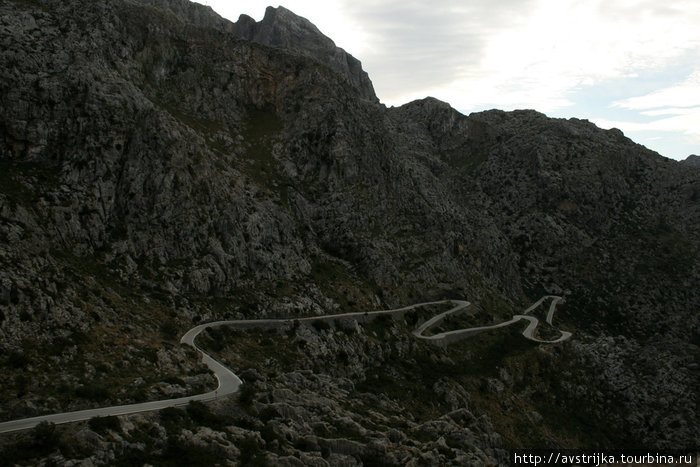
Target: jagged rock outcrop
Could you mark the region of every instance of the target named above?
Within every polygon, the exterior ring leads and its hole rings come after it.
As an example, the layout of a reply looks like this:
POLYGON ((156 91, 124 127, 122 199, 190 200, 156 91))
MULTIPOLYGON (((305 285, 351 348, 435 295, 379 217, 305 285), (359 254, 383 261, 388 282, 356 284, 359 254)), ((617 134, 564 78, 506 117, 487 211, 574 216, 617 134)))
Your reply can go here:
POLYGON ((362 68, 360 61, 340 48, 329 38, 321 33, 316 26, 306 19, 297 15, 282 6, 276 8, 272 7, 267 8, 263 19, 259 23, 247 15, 241 15, 238 21, 231 26, 230 31, 242 38, 269 46, 280 47, 306 55, 319 61, 344 76, 351 84, 357 88, 365 99, 378 102, 373 86, 368 75, 362 68))
POLYGON ((159 9, 172 13, 175 21, 187 22, 200 27, 211 28, 227 31, 231 31, 232 23, 228 20, 223 18, 207 5, 204 5, 186 0, 143 0, 141 3, 153 6, 159 9))
POLYGON ((683 163, 690 165, 694 167, 700 167, 700 156, 696 155, 689 155, 684 161, 683 159, 683 163))
MULTIPOLYGON (((666 160, 613 130, 603 132, 588 121, 551 119, 535 111, 460 113, 432 97, 389 109, 378 103, 361 67, 306 21, 283 9, 270 9, 260 24, 244 17, 235 25, 216 16, 209 8, 179 0, 72 0, 64 2, 14 0, 0 4, 0 331, 3 418, 88 405, 140 400, 162 393, 193 390, 206 380, 181 352, 168 361, 179 334, 201 320, 303 315, 387 308, 438 297, 467 298, 487 316, 510 315, 545 292, 568 295, 561 322, 580 340, 548 351, 523 348, 509 334, 461 350, 476 372, 459 375, 448 351, 423 358, 415 343, 389 322, 365 332, 351 323, 342 331, 355 341, 323 330, 297 329, 294 344, 307 350, 301 361, 316 379, 372 381, 379 367, 402 388, 410 381, 400 365, 406 355, 423 368, 451 371, 425 383, 454 409, 469 395, 483 405, 468 409, 473 416, 491 415, 495 428, 484 422, 463 444, 495 451, 476 456, 486 462, 499 459, 499 429, 509 436, 522 407, 529 422, 556 437, 558 421, 547 413, 564 413, 581 426, 611 426, 597 441, 601 445, 667 446, 672 438, 691 445, 698 419, 693 383, 696 379, 700 264, 700 176, 694 167, 666 160), (508 372, 481 368, 479 351, 508 372), (577 405, 593 399, 596 406, 580 414, 577 405), (498 389, 499 401, 486 398, 489 387, 498 389), (58 395, 46 383, 61 377, 58 395), (666 393, 674 396, 662 404, 653 403, 666 393), (557 400, 542 410, 536 401, 552 401, 557 400), (629 356, 643 354, 643 364, 629 356)), ((424 421, 423 436, 437 437, 414 452, 426 462, 439 462, 456 453, 439 438, 462 422, 440 416, 424 421)), ((392 456, 381 446, 357 448, 352 442, 332 442, 308 429, 295 458, 324 447, 340 456, 392 456)), ((287 396, 258 402, 288 415, 302 412, 287 396)), ((193 427, 177 435, 197 446, 220 435, 193 427)), ((401 428, 416 406, 405 409, 389 444, 398 446, 411 438, 401 428)), ((257 418, 245 435, 257 439, 266 425, 257 418)), ((387 396, 377 400, 391 409, 402 401, 387 396)), ((283 387, 296 370, 279 369, 283 387)), ((244 457, 223 441, 216 449, 244 457)), ((313 422, 329 424, 330 414, 316 414, 313 422)), ((307 386, 305 381, 287 385, 293 391, 307 386)), ((261 388, 274 398, 275 384, 261 388)), ((271 427, 282 434, 286 421, 271 427)))

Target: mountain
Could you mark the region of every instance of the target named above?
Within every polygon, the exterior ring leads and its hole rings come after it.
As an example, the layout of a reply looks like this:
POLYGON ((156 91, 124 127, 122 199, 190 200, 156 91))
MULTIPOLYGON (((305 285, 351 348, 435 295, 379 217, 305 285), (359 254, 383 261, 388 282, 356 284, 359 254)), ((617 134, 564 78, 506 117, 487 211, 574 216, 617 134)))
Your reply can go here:
POLYGON ((1 420, 210 391, 217 384, 194 352, 179 345, 179 337, 196 324, 216 320, 306 316, 393 308, 439 299, 464 299, 473 303, 473 326, 508 320, 547 293, 565 297, 554 323, 574 336, 557 345, 535 344, 510 327, 442 348, 417 341, 410 330, 439 306, 400 319, 297 326, 283 333, 220 328, 205 335, 200 344, 240 374, 245 382, 239 396, 209 404, 0 436, 0 450, 9 463, 90 459, 94 463, 166 463, 170 461, 306 464, 504 463, 510 449, 525 447, 606 448, 615 447, 674 448, 697 446, 698 310, 700 306, 700 175, 694 167, 664 158, 626 138, 619 130, 602 130, 582 119, 552 119, 533 110, 463 114, 431 97, 391 109, 378 102, 360 63, 338 48, 307 21, 282 8, 268 10, 260 24, 245 17, 229 23, 208 8, 182 0, 13 0, 0 4, 0 314, 1 420))
POLYGON ((269 46, 282 48, 306 55, 319 61, 344 76, 351 84, 357 88, 365 99, 378 102, 373 86, 368 75, 362 68, 360 61, 336 46, 332 40, 324 35, 309 21, 280 6, 276 8, 268 7, 262 20, 258 22, 246 15, 241 15, 239 19, 229 30, 238 36, 248 40, 269 46))
POLYGON ((684 160, 682 162, 695 167, 700 167, 700 156, 695 155, 690 155, 689 157, 684 160))

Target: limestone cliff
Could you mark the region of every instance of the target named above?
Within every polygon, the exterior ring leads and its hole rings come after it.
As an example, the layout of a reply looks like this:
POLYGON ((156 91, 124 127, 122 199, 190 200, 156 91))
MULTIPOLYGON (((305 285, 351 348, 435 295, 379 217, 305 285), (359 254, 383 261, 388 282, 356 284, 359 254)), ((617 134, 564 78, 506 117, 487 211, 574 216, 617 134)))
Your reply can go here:
POLYGON ((337 46, 331 39, 324 35, 309 21, 280 6, 276 8, 268 7, 262 20, 257 22, 247 15, 241 15, 240 19, 229 29, 235 34, 245 39, 270 46, 280 47, 306 55, 315 59, 341 74, 354 86, 359 89, 364 98, 373 101, 378 101, 372 84, 367 74, 362 68, 360 61, 337 46))

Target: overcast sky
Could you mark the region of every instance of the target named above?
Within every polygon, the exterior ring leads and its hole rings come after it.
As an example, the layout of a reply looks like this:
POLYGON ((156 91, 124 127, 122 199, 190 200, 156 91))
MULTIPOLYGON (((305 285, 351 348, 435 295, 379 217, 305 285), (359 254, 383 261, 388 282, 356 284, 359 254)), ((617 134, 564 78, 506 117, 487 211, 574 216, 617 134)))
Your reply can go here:
MULTIPOLYGON (((308 19, 337 44, 360 60, 369 74, 379 98, 385 105, 400 105, 415 99, 431 96, 444 100, 464 114, 494 108, 507 110, 531 108, 553 117, 573 117, 589 119, 602 128, 617 127, 634 140, 668 157, 681 160, 691 154, 700 154, 700 0, 323 0, 288 0, 283 6, 308 19)), ((261 20, 268 2, 256 0, 199 0, 234 22, 242 12, 261 20)))

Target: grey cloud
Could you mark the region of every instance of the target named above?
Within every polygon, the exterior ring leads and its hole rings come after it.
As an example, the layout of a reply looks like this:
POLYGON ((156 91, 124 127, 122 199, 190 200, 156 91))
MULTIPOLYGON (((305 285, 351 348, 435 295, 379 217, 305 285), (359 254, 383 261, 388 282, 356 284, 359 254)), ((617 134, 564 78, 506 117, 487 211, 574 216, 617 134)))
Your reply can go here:
POLYGON ((379 3, 368 0, 349 0, 343 3, 344 12, 368 32, 375 52, 360 58, 374 83, 380 98, 391 100, 407 91, 438 86, 449 83, 458 77, 459 70, 474 68, 479 64, 488 36, 497 31, 510 26, 525 18, 532 7, 533 0, 508 0, 496 2, 492 0, 479 0, 465 1, 449 0, 428 2, 412 0, 392 0, 379 3))
POLYGON ((631 4, 623 0, 608 0, 598 6, 598 14, 603 17, 613 21, 620 21, 635 22, 649 16, 659 18, 666 18, 670 19, 683 18, 696 18, 700 19, 700 5, 696 1, 690 6, 689 2, 683 1, 666 0, 662 2, 657 0, 641 0, 631 4))

